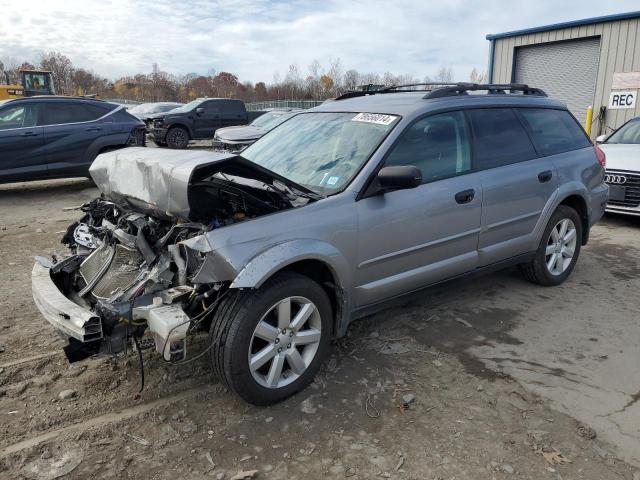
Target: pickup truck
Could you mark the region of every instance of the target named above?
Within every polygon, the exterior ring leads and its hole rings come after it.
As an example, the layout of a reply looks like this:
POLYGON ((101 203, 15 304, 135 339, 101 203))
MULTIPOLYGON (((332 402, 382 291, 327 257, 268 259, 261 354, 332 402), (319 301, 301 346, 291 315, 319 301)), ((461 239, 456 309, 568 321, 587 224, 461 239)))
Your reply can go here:
POLYGON ((238 125, 246 125, 265 112, 259 111, 247 111, 243 101, 234 99, 206 98, 199 98, 154 119, 150 135, 152 140, 159 146, 167 146, 174 149, 183 149, 187 147, 190 140, 213 138, 215 131, 219 128, 238 125))

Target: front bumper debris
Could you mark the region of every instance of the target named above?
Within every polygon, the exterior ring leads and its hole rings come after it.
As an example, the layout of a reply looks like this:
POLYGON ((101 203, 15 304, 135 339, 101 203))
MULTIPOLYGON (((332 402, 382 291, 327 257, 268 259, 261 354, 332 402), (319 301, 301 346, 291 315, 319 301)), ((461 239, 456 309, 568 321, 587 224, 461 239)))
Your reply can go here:
POLYGON ((63 295, 51 278, 49 268, 35 262, 32 272, 32 293, 36 306, 49 323, 66 337, 70 337, 84 343, 102 339, 103 335, 101 321, 99 317, 92 312, 78 305, 63 295))

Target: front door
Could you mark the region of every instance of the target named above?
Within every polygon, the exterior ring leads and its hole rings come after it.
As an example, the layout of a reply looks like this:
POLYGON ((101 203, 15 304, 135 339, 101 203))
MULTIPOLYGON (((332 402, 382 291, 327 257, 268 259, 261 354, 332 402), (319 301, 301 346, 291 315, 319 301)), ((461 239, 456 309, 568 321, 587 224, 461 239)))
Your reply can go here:
POLYGON ((221 111, 221 100, 211 100, 203 103, 200 107, 204 110, 194 115, 194 133, 196 138, 212 138, 216 129, 222 126, 221 111))
POLYGON ((0 175, 4 181, 20 181, 35 178, 43 178, 47 176, 46 158, 44 152, 44 143, 43 128, 37 125, 38 119, 39 105, 21 101, 14 106, 10 106, 0 111, 0 175))
POLYGON ((366 198, 358 202, 359 230, 355 298, 356 307, 364 306, 414 290, 472 270, 477 266, 477 249, 481 218, 482 188, 477 174, 471 172, 470 139, 464 113, 459 111, 432 115, 419 120, 407 128, 384 161, 385 165, 415 165, 422 171, 423 184, 415 189, 400 190, 366 198))

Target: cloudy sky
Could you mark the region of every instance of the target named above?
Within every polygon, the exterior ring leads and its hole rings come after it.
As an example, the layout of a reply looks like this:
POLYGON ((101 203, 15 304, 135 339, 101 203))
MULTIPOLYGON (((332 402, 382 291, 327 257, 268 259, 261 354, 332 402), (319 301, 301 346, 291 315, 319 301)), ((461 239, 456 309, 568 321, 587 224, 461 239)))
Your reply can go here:
POLYGON ((226 70, 238 74, 242 80, 271 82, 276 71, 285 73, 289 64, 296 62, 303 73, 314 58, 326 66, 331 59, 340 58, 344 66, 364 72, 411 74, 420 78, 434 74, 441 65, 452 66, 457 80, 466 80, 473 67, 486 71, 488 48, 487 34, 577 19, 636 10, 639 6, 638 0, 586 0, 574 1, 540 0, 533 1, 511 0, 472 1, 468 0, 331 0, 313 1, 289 0, 57 0, 18 2, 14 0, 0 0, 0 59, 6 63, 26 59, 36 63, 44 51, 59 51, 70 57, 76 66, 87 68, 110 78, 151 70, 152 63, 157 62, 162 70, 177 74, 226 70))

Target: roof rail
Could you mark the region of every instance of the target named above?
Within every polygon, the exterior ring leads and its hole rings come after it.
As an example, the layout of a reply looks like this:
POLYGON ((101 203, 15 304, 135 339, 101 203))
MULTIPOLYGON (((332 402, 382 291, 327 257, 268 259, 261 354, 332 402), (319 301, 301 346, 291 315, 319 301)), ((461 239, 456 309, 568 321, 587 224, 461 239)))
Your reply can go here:
POLYGON ((507 89, 511 93, 520 92, 524 95, 534 95, 547 97, 547 95, 543 90, 535 87, 530 87, 525 84, 518 84, 514 83, 508 84, 482 84, 462 82, 433 90, 426 94, 423 98, 428 99, 459 95, 466 95, 468 91, 476 91, 485 90, 490 94, 506 94, 507 89))
POLYGON ((436 82, 426 82, 422 83, 404 84, 393 85, 375 89, 365 90, 350 90, 335 98, 335 100, 341 100, 360 96, 399 92, 416 91, 425 91, 429 92, 434 91, 435 88, 439 88, 460 85, 456 83, 436 82), (430 88, 426 88, 418 89, 413 87, 432 87, 430 88))

